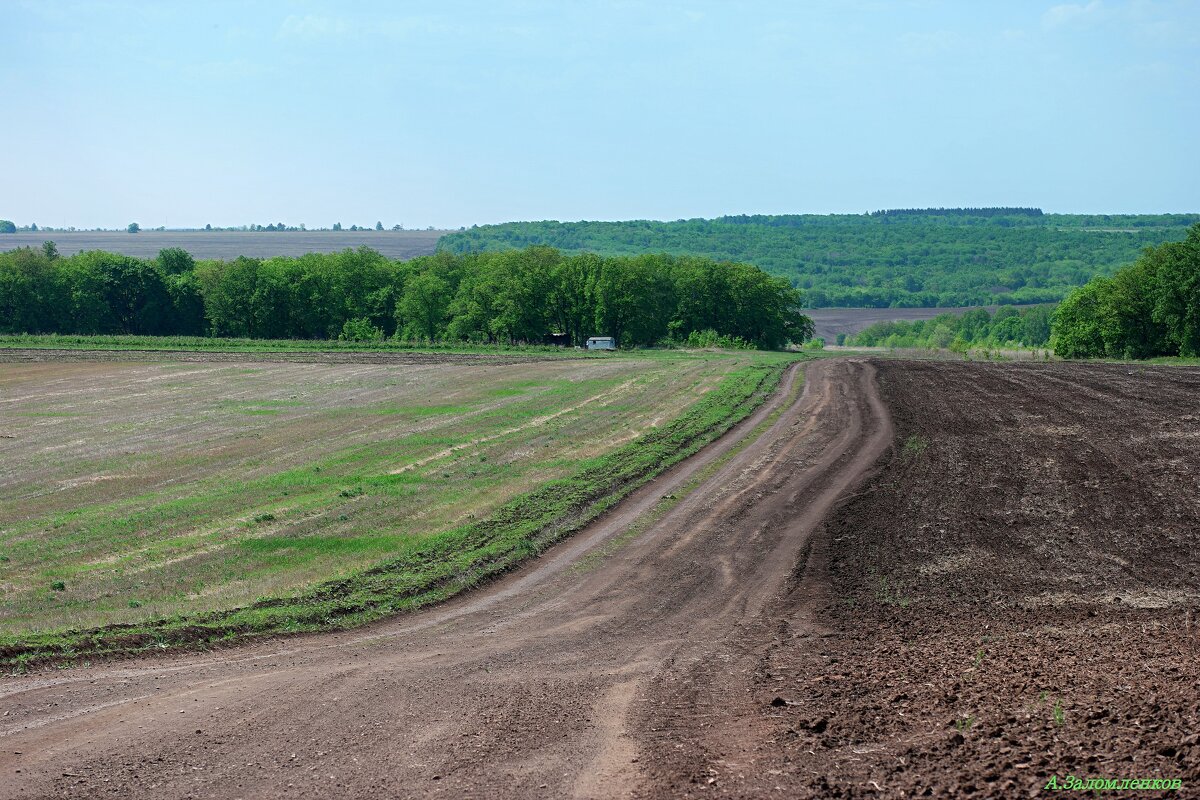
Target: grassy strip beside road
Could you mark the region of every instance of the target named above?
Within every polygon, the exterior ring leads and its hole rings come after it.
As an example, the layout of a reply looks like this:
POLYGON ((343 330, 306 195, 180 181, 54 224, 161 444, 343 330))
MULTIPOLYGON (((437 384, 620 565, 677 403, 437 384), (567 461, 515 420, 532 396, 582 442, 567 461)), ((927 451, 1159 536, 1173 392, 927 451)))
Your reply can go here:
POLYGON ((0 636, 0 662, 18 671, 34 663, 64 662, 177 647, 201 647, 246 636, 349 627, 439 601, 502 573, 574 532, 640 486, 721 435, 761 404, 777 385, 788 359, 756 360, 729 373, 719 385, 672 422, 655 429, 605 455, 582 462, 571 476, 550 482, 499 507, 490 517, 408 543, 391 559, 375 567, 291 595, 263 599, 246 607, 195 615, 185 613, 149 621, 90 629, 22 633, 0 636))

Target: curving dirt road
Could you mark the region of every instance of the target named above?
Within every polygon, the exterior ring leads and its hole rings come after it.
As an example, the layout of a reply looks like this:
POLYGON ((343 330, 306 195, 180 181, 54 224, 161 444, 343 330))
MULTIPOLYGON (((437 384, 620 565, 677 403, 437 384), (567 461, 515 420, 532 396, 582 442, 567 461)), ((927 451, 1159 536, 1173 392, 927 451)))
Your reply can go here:
MULTIPOLYGON (((838 360, 809 364, 802 395, 792 403, 793 371, 774 400, 728 436, 625 501, 618 509, 534 563, 477 592, 433 609, 351 632, 275 640, 214 653, 167 657, 5 679, 0 685, 0 797, 593 797, 652 796, 671 791, 661 777, 673 754, 693 745, 697 732, 661 728, 670 703, 689 702, 688 683, 740 665, 760 640, 764 612, 806 556, 810 534, 838 499, 859 481, 892 442, 892 424, 875 388, 875 368, 869 363, 838 360), (786 403, 777 420, 752 443, 741 439, 786 403)), ((722 723, 704 735, 736 752, 741 709, 735 696, 712 711, 722 723)))

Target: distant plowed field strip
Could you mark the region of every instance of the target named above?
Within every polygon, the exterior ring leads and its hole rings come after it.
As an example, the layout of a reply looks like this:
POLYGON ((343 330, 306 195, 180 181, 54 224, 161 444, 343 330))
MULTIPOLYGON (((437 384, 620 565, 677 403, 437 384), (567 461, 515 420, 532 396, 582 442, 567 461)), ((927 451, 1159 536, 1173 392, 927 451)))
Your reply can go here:
POLYGON ((146 231, 135 234, 123 232, 22 232, 0 235, 0 249, 7 250, 23 247, 40 248, 45 241, 54 241, 60 254, 70 255, 87 250, 102 250, 143 258, 154 258, 164 248, 183 248, 197 259, 231 259, 240 256, 256 257, 297 256, 312 252, 330 252, 368 247, 390 258, 405 259, 432 254, 445 231, 328 231, 260 232, 238 231, 146 231))
POLYGON ((664 424, 749 362, 740 356, 545 360, 380 354, 289 355, 285 354, 116 354, 67 352, 52 360, 0 365, 0 624, 6 634, 60 627, 86 627, 239 606, 365 568, 412 547, 426 536, 483 518, 504 503, 664 424))
MULTIPOLYGON (((804 312, 814 321, 815 337, 825 339, 828 344, 833 344, 838 334, 855 335, 870 326, 880 322, 928 320, 944 314, 960 315, 977 307, 928 307, 926 308, 823 308, 809 309, 804 312)), ((999 306, 983 306, 991 313, 995 312, 999 306)))

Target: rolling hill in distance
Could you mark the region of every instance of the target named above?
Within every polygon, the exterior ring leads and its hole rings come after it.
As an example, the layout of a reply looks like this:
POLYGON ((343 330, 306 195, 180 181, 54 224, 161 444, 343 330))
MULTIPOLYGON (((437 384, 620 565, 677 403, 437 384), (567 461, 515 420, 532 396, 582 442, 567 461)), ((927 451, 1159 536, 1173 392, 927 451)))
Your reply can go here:
POLYGON ((1134 261, 1145 247, 1184 239, 1188 226, 1200 220, 1198 214, 1129 215, 1081 215, 1047 214, 1033 208, 891 210, 858 215, 727 216, 709 220, 594 222, 515 222, 474 227, 442 236, 437 247, 459 253, 548 245, 564 251, 622 255, 659 252, 752 263, 804 290, 807 307, 945 307, 1053 302, 1062 299, 1069 290, 1134 261))

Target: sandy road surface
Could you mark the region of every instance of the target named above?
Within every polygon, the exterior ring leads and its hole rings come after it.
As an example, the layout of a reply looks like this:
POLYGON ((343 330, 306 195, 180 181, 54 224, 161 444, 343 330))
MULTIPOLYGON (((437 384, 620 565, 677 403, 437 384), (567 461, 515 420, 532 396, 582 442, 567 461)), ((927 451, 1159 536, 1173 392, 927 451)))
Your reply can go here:
MULTIPOLYGON (((216 653, 139 661, 6 679, 0 686, 0 797, 608 797, 658 793, 650 774, 666 733, 652 730, 650 709, 672 697, 693 670, 713 670, 781 590, 805 553, 811 532, 837 498, 857 482, 891 443, 891 424, 875 390, 873 365, 861 362, 828 361, 809 364, 803 392, 756 441, 719 465, 713 463, 771 411, 770 405, 727 437, 630 498, 611 514, 519 573, 447 605, 349 633, 279 640, 216 653), (716 468, 698 487, 637 536, 616 538, 665 496, 698 476, 706 466, 716 468)), ((772 403, 788 398, 793 373, 772 403)))

